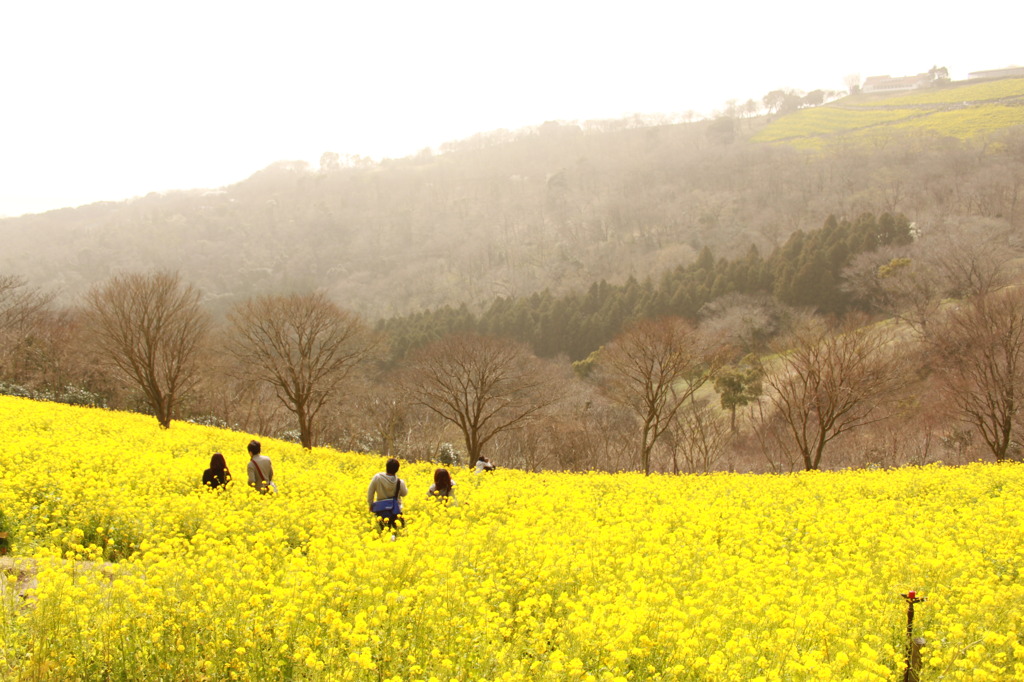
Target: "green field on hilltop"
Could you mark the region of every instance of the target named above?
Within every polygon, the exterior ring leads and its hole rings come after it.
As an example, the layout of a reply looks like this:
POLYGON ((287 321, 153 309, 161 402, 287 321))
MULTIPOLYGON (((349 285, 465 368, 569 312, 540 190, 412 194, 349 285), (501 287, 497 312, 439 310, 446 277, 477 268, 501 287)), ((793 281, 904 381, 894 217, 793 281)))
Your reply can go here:
POLYGON ((893 134, 921 132, 965 139, 1024 124, 1024 79, 1018 78, 946 86, 895 95, 872 94, 854 95, 824 106, 804 109, 779 117, 757 132, 752 139, 758 142, 783 142, 805 148, 820 148, 838 140, 870 140, 893 134))
POLYGON ((1024 98, 1024 78, 1008 78, 1003 79, 951 85, 887 95, 869 94, 860 94, 842 99, 842 104, 849 106, 870 107, 882 105, 889 106, 913 106, 943 104, 977 103, 1008 98, 1024 98))

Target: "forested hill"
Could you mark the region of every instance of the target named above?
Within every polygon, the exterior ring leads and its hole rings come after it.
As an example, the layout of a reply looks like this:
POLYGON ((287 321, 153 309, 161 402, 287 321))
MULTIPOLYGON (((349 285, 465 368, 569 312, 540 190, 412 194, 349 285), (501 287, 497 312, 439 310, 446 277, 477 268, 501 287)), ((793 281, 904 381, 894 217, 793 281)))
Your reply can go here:
POLYGON ((590 125, 548 123, 529 130, 486 134, 447 145, 439 152, 377 163, 326 155, 321 168, 286 162, 275 164, 234 185, 214 191, 175 192, 0 221, 0 273, 26 276, 31 285, 60 291, 61 300, 72 303, 85 288, 119 270, 175 269, 204 292, 212 309, 220 311, 254 293, 320 289, 342 305, 375 320, 451 305, 482 314, 497 296, 506 301, 541 293, 556 297, 587 291, 595 281, 623 286, 631 277, 640 282, 694 263, 705 248, 724 259, 741 258, 752 246, 769 255, 798 230, 816 230, 830 214, 853 221, 859 214, 899 213, 922 225, 968 221, 987 221, 1020 228, 1024 177, 1024 133, 1012 123, 1024 123, 1020 117, 976 136, 948 135, 940 130, 887 128, 882 136, 851 138, 816 133, 819 143, 806 150, 785 142, 796 133, 777 134, 774 142, 753 142, 751 134, 777 128, 789 117, 734 119, 663 125, 622 121, 590 125))
MULTIPOLYGON (((630 278, 624 285, 611 285, 603 280, 583 292, 557 296, 548 290, 519 299, 499 298, 478 316, 465 306, 441 308, 388 320, 379 326, 392 341, 392 359, 399 360, 409 351, 454 331, 498 335, 526 342, 541 356, 567 355, 573 361, 581 360, 617 334, 628 320, 671 315, 695 319, 702 313, 709 318, 717 312, 705 306, 728 296, 769 299, 785 305, 811 309, 822 314, 841 314, 860 303, 842 286, 841 273, 855 255, 885 247, 911 243, 911 225, 904 216, 864 214, 852 222, 829 217, 822 228, 805 234, 800 230, 765 259, 753 245, 743 257, 717 260, 707 247, 691 265, 676 267, 654 280, 630 278)), ((768 339, 773 333, 772 304, 762 301, 756 306, 764 320, 748 327, 768 339)), ((757 349, 750 347, 736 349, 746 353, 757 349)), ((748 339, 752 347, 758 339, 748 339)))

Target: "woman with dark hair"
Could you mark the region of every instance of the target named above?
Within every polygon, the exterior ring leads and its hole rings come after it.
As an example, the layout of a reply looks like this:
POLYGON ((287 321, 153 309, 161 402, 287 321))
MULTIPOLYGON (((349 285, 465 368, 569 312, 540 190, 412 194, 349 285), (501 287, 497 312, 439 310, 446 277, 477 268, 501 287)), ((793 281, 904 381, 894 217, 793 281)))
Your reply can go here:
POLYGON ((207 485, 214 489, 227 485, 231 479, 231 475, 226 464, 225 459, 221 453, 214 453, 211 458, 210 467, 204 471, 202 480, 204 485, 207 485))
POLYGON ((439 500, 447 500, 451 504, 457 504, 454 493, 454 483, 448 470, 443 468, 435 469, 434 478, 434 482, 428 490, 428 498, 439 500))

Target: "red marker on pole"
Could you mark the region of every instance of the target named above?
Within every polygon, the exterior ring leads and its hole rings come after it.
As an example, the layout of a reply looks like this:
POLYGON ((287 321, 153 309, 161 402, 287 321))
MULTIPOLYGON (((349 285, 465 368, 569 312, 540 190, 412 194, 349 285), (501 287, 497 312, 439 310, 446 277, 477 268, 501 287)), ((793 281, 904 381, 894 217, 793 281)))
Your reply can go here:
POLYGON ((916 591, 909 591, 904 595, 900 595, 905 598, 908 604, 907 625, 907 643, 906 666, 903 682, 918 682, 919 678, 919 670, 915 669, 914 645, 913 634, 914 606, 916 604, 925 601, 925 598, 916 596, 916 591))

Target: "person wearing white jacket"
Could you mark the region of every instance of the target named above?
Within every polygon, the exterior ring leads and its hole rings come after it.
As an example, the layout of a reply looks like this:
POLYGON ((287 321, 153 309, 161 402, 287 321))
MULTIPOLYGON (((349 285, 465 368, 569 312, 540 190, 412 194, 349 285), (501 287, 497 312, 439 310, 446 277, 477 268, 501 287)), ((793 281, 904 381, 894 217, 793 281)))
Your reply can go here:
POLYGON ((386 520, 389 527, 397 530, 396 517, 402 512, 401 498, 408 494, 408 489, 404 481, 397 477, 400 462, 396 459, 392 458, 386 462, 386 472, 377 473, 372 478, 366 495, 370 512, 374 512, 374 502, 398 497, 398 506, 397 513, 389 517, 380 516, 380 523, 382 530, 386 520))

